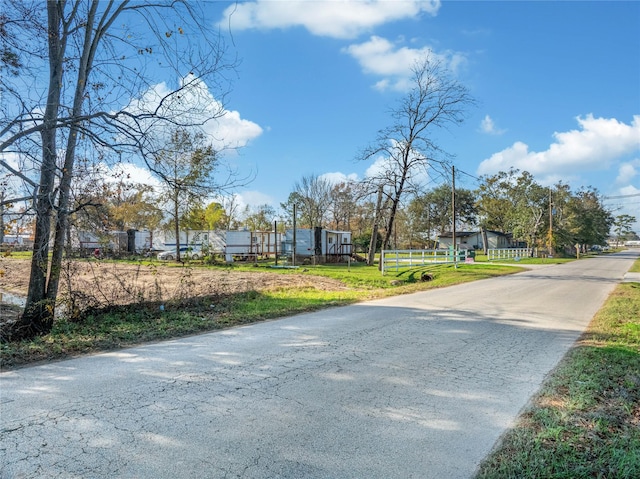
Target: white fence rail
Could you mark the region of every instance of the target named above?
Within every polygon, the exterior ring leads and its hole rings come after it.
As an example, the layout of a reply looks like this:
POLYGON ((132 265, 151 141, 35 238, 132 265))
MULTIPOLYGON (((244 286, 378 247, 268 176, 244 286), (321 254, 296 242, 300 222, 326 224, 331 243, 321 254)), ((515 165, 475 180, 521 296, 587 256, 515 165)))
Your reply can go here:
POLYGON ((489 249, 487 255, 489 261, 496 260, 504 259, 525 258, 531 256, 531 248, 501 248, 499 249, 489 249))
MULTIPOLYGON (((380 257, 381 267, 381 271, 384 276, 386 270, 392 270, 397 271, 402 268, 412 268, 426 265, 456 263, 456 258, 451 250, 439 249, 441 250, 394 250, 382 251, 380 257)), ((467 250, 457 250, 457 262, 465 262, 469 255, 467 250)))

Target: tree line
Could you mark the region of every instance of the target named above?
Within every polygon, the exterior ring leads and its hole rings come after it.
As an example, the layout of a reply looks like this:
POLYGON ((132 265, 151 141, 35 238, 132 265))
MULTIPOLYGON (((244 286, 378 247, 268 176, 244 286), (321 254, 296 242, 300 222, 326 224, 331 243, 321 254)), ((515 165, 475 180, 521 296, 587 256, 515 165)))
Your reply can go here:
MULTIPOLYGON (((514 240, 529 247, 573 252, 576 244, 587 246, 605 244, 612 233, 622 241, 636 237, 631 228, 636 219, 628 215, 615 216, 606 207, 599 192, 592 188, 581 188, 575 191, 561 182, 551 186, 541 186, 528 171, 511 170, 477 178, 476 189, 455 188, 455 209, 452 181, 447 182, 423 192, 413 194, 396 209, 393 229, 388 236, 385 226, 392 211, 382 203, 379 213, 381 226, 376 248, 382 247, 382 238, 389 236, 388 248, 434 248, 439 235, 452 232, 454 213, 457 231, 489 230, 512 235, 514 240)), ((99 193, 103 200, 91 208, 84 208, 77 216, 76 226, 95 231, 135 229, 174 229, 176 217, 181 230, 247 229, 253 231, 272 231, 275 225, 280 231, 292 226, 294 205, 297 213, 296 224, 303 228, 323 227, 329 229, 351 231, 354 244, 360 252, 367 252, 373 231, 376 208, 376 195, 371 193, 368 182, 333 182, 319 175, 310 174, 295 182, 287 199, 277 208, 268 204, 239 206, 235 196, 208 202, 206 196, 183 203, 184 208, 175 217, 162 208, 157 195, 150 186, 122 181, 104 184, 99 193)))

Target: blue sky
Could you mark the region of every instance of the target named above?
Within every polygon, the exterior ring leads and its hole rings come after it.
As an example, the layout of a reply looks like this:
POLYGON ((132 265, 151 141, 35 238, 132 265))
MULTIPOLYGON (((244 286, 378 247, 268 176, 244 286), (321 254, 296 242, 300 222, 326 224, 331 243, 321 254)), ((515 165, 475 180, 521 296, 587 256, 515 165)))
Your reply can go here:
MULTIPOLYGON (((531 172, 541 184, 548 185, 561 180, 576 189, 593 185, 605 196, 624 197, 605 200, 615 214, 628 213, 640 218, 640 121, 640 2, 545 2, 491 2, 374 0, 368 1, 257 0, 246 2, 207 2, 204 10, 227 38, 231 54, 240 59, 232 90, 226 99, 227 119, 221 122, 234 144, 247 145, 226 159, 243 173, 255 172, 255 180, 238 190, 242 203, 255 206, 266 203, 277 206, 287 198, 297 180, 311 174, 362 180, 373 163, 355 162, 358 152, 373 142, 379 129, 392 124, 389 111, 406 92, 408 73, 415 60, 428 52, 447 64, 457 80, 466 85, 477 102, 463 126, 432 133, 440 146, 453 156, 456 168, 467 173, 457 180, 462 187, 475 188, 478 184, 472 177, 517 168, 531 172)), ((445 180, 435 176, 430 183, 435 186, 445 180)))

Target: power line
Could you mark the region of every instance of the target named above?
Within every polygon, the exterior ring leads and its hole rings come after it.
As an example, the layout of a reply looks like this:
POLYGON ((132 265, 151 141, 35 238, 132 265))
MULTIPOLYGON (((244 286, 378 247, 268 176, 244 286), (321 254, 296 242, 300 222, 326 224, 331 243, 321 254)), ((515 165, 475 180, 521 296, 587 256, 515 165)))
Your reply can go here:
POLYGON ((632 197, 636 197, 640 196, 640 193, 637 193, 633 194, 626 195, 612 196, 603 196, 602 198, 607 200, 610 199, 619 199, 632 197))
POLYGON ((459 173, 461 173, 470 177, 478 181, 480 181, 480 178, 477 177, 462 170, 459 169, 455 170, 459 173))

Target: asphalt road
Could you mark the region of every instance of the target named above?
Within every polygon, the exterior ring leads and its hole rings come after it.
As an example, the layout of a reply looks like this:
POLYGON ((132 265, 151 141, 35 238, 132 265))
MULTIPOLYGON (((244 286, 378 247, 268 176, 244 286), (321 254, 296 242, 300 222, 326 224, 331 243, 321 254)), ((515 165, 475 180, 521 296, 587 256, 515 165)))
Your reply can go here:
POLYGON ((178 340, 2 373, 0 377, 1 432, 0 461, 2 478, 336 478, 468 478, 539 387, 543 379, 567 351, 639 254, 624 252, 468 284, 354 305, 178 340))

